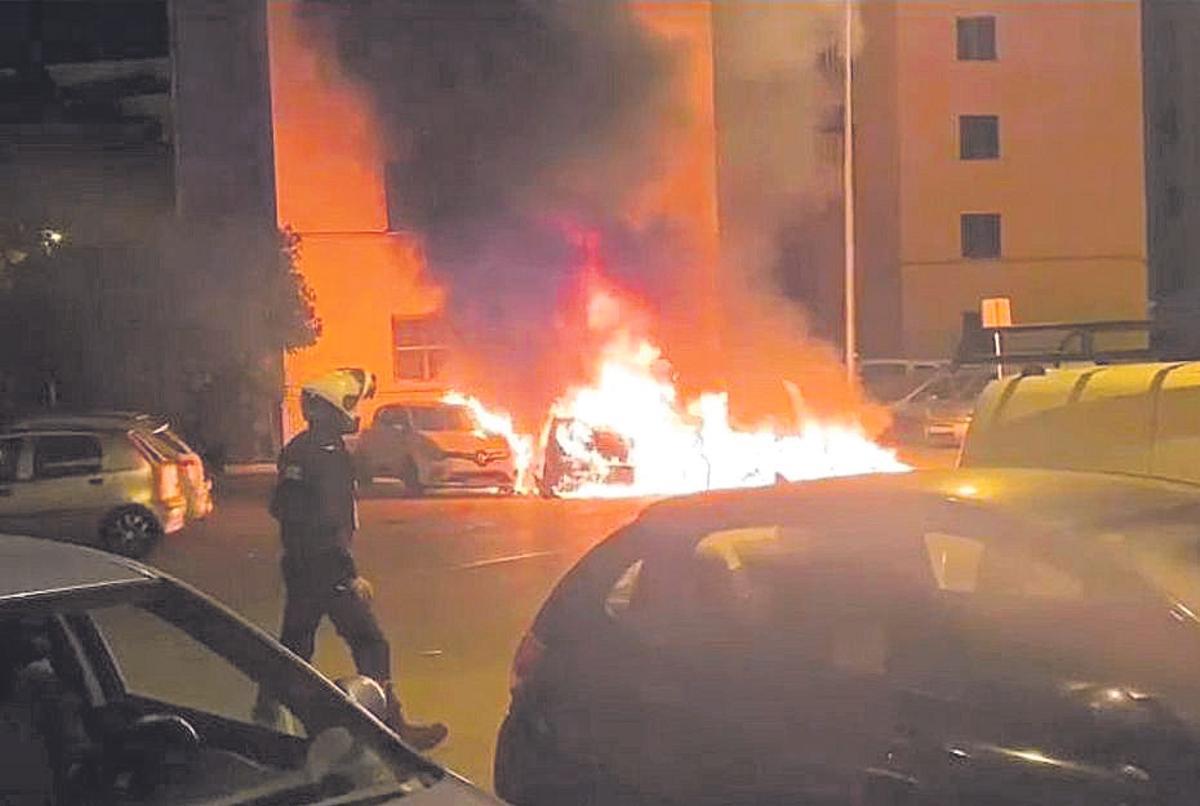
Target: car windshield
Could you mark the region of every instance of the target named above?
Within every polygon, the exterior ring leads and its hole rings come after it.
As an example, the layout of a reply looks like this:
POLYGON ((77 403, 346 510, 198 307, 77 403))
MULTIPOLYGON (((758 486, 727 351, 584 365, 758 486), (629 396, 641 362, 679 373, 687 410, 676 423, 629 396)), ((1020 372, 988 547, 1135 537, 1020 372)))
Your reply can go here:
MULTIPOLYGON (((198 735, 199 742, 173 761, 157 757, 142 762, 183 765, 168 776, 165 768, 153 771, 135 802, 146 804, 205 803, 315 803, 336 797, 420 789, 438 780, 438 770, 408 752, 360 710, 343 699, 333 686, 221 608, 169 582, 124 589, 122 595, 72 597, 35 612, 45 626, 46 653, 39 670, 21 669, 22 674, 40 674, 39 691, 58 691, 57 706, 66 709, 76 696, 107 713, 112 725, 104 731, 87 730, 81 741, 111 755, 132 751, 118 736, 136 734, 139 725, 179 719, 198 735), (68 691, 75 682, 93 678, 100 683, 97 691, 68 691)), ((0 609, 0 638, 12 634, 1 629, 16 622, 12 613, 0 609)), ((112 803, 134 802, 115 790, 112 803)))
POLYGON ((439 432, 456 431, 472 431, 478 427, 469 409, 464 406, 423 406, 411 408, 413 427, 419 431, 439 432))

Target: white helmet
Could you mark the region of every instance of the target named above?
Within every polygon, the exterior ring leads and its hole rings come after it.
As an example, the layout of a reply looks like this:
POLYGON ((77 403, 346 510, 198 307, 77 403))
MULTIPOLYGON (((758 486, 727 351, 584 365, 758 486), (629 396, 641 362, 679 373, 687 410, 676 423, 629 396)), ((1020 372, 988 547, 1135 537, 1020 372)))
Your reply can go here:
POLYGON ((329 406, 341 421, 341 429, 353 433, 358 427, 357 407, 361 401, 373 397, 376 391, 376 380, 373 374, 359 368, 340 368, 306 382, 302 387, 302 405, 306 418, 311 420, 316 413, 313 406, 314 401, 322 401, 329 406))

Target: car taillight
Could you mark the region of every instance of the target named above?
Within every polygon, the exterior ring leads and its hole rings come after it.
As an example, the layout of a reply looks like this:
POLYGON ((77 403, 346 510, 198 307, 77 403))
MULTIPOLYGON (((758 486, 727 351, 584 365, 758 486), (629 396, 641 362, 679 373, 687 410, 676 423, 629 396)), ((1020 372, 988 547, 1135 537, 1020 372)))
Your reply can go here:
POLYGON ((179 468, 176 464, 163 463, 158 465, 158 474, 157 479, 159 499, 165 501, 177 498, 181 495, 179 468))
POLYGON ((510 691, 514 693, 520 689, 531 677, 540 663, 546 651, 546 647, 533 632, 527 632, 523 637, 515 654, 510 677, 510 691))

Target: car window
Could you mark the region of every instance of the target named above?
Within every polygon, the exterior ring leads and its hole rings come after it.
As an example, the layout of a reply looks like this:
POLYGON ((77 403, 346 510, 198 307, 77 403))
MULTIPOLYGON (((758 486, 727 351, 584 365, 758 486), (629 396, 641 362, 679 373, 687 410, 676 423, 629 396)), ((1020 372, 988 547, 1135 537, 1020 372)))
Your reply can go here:
POLYGON ((21 437, 0 439, 0 483, 16 481, 22 441, 21 437))
MULTIPOLYGON (((229 662, 178 628, 147 611, 131 605, 119 605, 93 611, 91 615, 107 642, 129 693, 169 705, 208 713, 249 724, 254 722, 253 711, 259 687, 229 662)), ((303 735, 303 727, 295 719, 283 720, 283 726, 298 735, 303 735)))
POLYGON ((395 426, 402 425, 405 421, 405 409, 402 407, 386 407, 381 409, 377 412, 374 423, 383 426, 395 426))
POLYGON ((841 672, 883 674, 888 653, 887 597, 875 598, 868 594, 874 572, 862 569, 862 563, 804 527, 769 525, 716 530, 700 537, 689 555, 650 556, 630 564, 611 587, 605 601, 605 614, 628 628, 641 642, 670 651, 713 651, 725 647, 737 652, 750 650, 765 663, 783 666, 813 662, 841 672))
POLYGON ((939 589, 947 592, 1038 599, 1075 600, 1085 596, 1085 582, 1081 575, 1013 546, 1002 545, 975 537, 936 532, 930 532, 923 537, 931 569, 939 589))
POLYGON ((98 438, 88 435, 49 435, 36 437, 34 444, 34 478, 48 479, 95 474, 101 470, 101 447, 98 438))
POLYGON ((415 430, 436 432, 443 431, 469 431, 476 429, 476 424, 470 412, 466 407, 458 406, 421 406, 410 409, 415 430))

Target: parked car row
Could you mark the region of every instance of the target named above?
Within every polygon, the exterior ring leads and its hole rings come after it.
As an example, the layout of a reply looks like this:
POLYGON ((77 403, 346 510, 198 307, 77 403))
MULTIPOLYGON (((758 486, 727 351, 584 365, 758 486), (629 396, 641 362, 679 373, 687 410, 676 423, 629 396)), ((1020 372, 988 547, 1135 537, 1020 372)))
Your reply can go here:
POLYGON ((0 530, 95 544, 130 557, 144 557, 162 536, 182 529, 188 521, 206 517, 213 510, 212 486, 199 455, 163 420, 142 414, 125 412, 96 412, 75 414, 50 413, 18 419, 0 433, 0 530))

